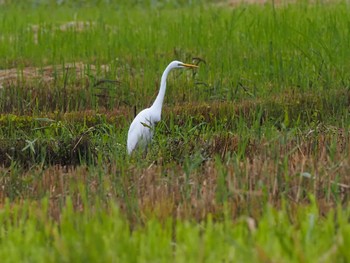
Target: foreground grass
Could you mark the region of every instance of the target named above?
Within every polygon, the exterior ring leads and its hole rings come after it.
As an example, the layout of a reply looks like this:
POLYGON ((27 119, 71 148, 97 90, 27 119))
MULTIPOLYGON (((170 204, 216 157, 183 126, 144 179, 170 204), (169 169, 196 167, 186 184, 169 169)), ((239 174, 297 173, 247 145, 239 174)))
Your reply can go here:
POLYGON ((14 163, 10 167, 0 169, 1 179, 0 200, 2 204, 7 198, 12 202, 19 200, 39 200, 46 197, 50 198, 50 215, 59 220, 65 199, 71 198, 75 207, 82 207, 81 191, 85 193, 87 199, 90 203, 97 198, 106 203, 114 201, 129 220, 132 226, 145 223, 151 217, 161 218, 190 219, 200 222, 210 214, 219 220, 225 213, 235 219, 245 215, 259 220, 263 215, 263 207, 269 205, 277 209, 281 207, 281 200, 288 200, 291 204, 304 205, 309 203, 309 194, 314 195, 320 212, 323 216, 331 209, 340 204, 346 206, 349 202, 350 179, 348 173, 350 166, 348 154, 350 142, 349 136, 345 137, 332 131, 327 135, 315 135, 320 132, 315 130, 315 134, 309 134, 301 137, 290 134, 292 140, 286 136, 278 137, 272 141, 262 141, 227 135, 224 139, 219 136, 203 141, 190 142, 194 138, 188 138, 188 142, 175 141, 167 143, 167 151, 156 145, 159 150, 151 153, 144 159, 130 158, 97 155, 98 162, 94 165, 81 165, 76 167, 59 165, 47 167, 43 164, 27 167, 14 163), (185 151, 194 151, 191 155, 182 155, 177 148, 180 144, 185 151), (230 205, 228 210, 224 211, 224 204, 230 205), (216 151, 215 157, 210 157, 216 151), (241 139, 246 143, 240 144, 241 139), (236 149, 232 153, 230 149, 236 149))
POLYGON ((113 204, 109 209, 101 209, 97 201, 93 207, 84 203, 84 209, 75 213, 71 202, 68 198, 60 220, 56 222, 47 216, 48 199, 37 205, 30 202, 25 202, 21 205, 10 205, 7 201, 0 214, 0 256, 3 262, 119 262, 276 262, 347 262, 350 258, 350 254, 348 250, 350 243, 349 209, 338 208, 329 212, 326 217, 319 217, 317 207, 314 203, 310 205, 294 209, 285 204, 277 211, 269 206, 264 207, 263 217, 259 220, 258 224, 250 217, 241 217, 238 221, 233 221, 227 216, 219 222, 214 221, 211 217, 199 224, 187 220, 181 221, 168 219, 161 222, 152 218, 142 226, 138 226, 132 229, 113 204))

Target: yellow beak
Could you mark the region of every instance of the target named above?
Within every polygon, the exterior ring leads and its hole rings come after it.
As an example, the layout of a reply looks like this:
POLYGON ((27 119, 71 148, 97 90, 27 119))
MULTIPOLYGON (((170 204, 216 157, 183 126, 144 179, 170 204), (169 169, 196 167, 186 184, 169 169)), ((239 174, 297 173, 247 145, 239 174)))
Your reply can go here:
POLYGON ((183 63, 182 65, 186 67, 192 68, 196 68, 200 67, 196 65, 183 63))

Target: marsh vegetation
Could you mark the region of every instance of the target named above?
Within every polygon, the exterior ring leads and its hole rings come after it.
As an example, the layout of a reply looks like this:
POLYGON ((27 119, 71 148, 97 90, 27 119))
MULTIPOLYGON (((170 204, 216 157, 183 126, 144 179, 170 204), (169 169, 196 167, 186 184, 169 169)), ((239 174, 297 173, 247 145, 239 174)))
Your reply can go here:
POLYGON ((350 260, 349 196, 350 186, 349 86, 350 78, 349 5, 344 2, 316 2, 236 4, 212 1, 70 1, 29 1, 22 3, 5 1, 0 12, 0 244, 1 262, 119 262, 346 262, 350 260), (200 65, 195 71, 173 71, 169 77, 161 121, 157 126, 154 139, 146 157, 140 151, 129 157, 126 150, 127 131, 135 113, 150 105, 158 93, 160 77, 166 65, 174 59, 200 65))

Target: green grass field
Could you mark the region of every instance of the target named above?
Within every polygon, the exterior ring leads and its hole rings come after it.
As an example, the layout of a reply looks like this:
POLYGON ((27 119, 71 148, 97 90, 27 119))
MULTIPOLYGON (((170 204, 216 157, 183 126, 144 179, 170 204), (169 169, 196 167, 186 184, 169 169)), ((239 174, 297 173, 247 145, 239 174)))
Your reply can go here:
POLYGON ((3 1, 0 9, 0 262, 350 262, 350 174, 350 92, 350 5, 345 2, 276 2, 249 4, 221 1, 36 1, 3 1), (161 74, 170 61, 176 60, 199 65, 196 70, 176 70, 169 75, 161 121, 157 126, 154 139, 146 155, 139 151, 128 157, 126 151, 127 130, 136 113, 151 105, 158 92, 161 74))

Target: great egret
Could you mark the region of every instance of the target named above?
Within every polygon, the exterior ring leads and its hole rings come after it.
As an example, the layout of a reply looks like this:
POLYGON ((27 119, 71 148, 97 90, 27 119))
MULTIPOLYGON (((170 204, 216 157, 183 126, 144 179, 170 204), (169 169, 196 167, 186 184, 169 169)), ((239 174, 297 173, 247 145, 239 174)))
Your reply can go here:
POLYGON ((161 120, 161 112, 166 89, 166 80, 169 73, 172 69, 179 68, 197 68, 198 66, 190 64, 186 64, 182 62, 178 61, 172 61, 166 68, 163 73, 161 79, 161 83, 159 92, 154 102, 151 107, 145 109, 138 113, 138 114, 132 122, 129 129, 128 133, 127 144, 127 149, 129 156, 135 148, 138 147, 146 148, 148 144, 152 138, 155 124, 161 120))

